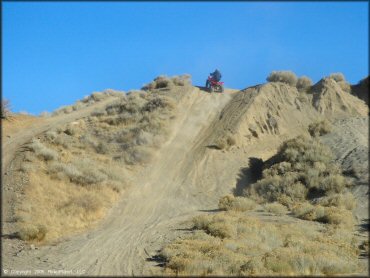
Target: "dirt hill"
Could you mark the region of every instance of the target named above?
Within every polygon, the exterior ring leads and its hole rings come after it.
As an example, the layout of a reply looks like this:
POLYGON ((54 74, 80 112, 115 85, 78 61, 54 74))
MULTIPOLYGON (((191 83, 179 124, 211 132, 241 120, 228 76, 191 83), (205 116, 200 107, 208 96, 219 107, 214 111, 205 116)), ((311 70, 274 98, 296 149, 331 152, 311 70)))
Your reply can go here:
MULTIPOLYGON (((300 93, 297 88, 281 82, 273 82, 241 90, 227 90, 222 94, 212 94, 181 81, 168 82, 162 78, 161 83, 151 84, 146 91, 134 91, 127 95, 110 91, 109 95, 95 95, 95 101, 86 100, 83 104, 63 109, 28 129, 15 131, 3 146, 4 159, 3 214, 4 218, 3 257, 4 269, 49 269, 75 271, 69 274, 108 275, 140 275, 161 273, 156 257, 163 246, 178 237, 189 233, 189 217, 217 210, 217 204, 220 197, 243 188, 251 179, 245 170, 249 167, 249 158, 266 160, 275 154, 282 142, 302 134, 309 135, 308 126, 319 120, 328 119, 333 123, 343 119, 367 118, 368 109, 364 102, 345 92, 331 79, 323 79, 308 90, 300 93)), ((284 221, 296 223, 297 219, 287 215, 283 220, 269 216, 267 221, 284 221)), ((362 209, 358 211, 359 222, 364 217, 362 209)), ((339 145, 330 139, 326 139, 329 145, 339 145)), ((343 164, 353 163, 347 159, 343 164)))

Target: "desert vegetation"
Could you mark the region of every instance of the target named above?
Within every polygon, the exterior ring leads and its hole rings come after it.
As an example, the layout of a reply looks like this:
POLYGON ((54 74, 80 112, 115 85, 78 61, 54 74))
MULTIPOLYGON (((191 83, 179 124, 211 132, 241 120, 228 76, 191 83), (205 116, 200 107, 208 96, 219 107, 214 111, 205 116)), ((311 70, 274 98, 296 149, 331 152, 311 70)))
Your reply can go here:
MULTIPOLYGON (((82 108, 87 107, 97 102, 103 101, 104 100, 110 97, 121 97, 126 92, 122 91, 119 91, 111 89, 107 89, 102 92, 94 92, 90 95, 86 96, 81 100, 76 101, 75 104, 67 106, 62 106, 50 114, 54 116, 62 114, 68 114, 72 112, 80 110, 82 108)), ((42 117, 43 116, 48 116, 48 113, 43 113, 42 117)))
MULTIPOLYGON (((129 185, 129 176, 128 172, 149 162, 158 147, 168 138, 171 120, 174 116, 176 106, 173 99, 159 93, 149 93, 142 91, 133 91, 125 95, 121 94, 117 97, 117 101, 99 110, 94 111, 89 117, 49 130, 37 139, 33 139, 27 146, 23 156, 23 162, 20 168, 20 173, 28 183, 25 192, 24 198, 17 207, 17 214, 18 235, 21 239, 34 242, 47 241, 52 241, 66 235, 76 233, 89 227, 101 219, 119 196, 129 185)), ((102 95, 93 94, 90 98, 100 102, 102 95)))
POLYGON ((272 71, 267 78, 267 81, 270 82, 282 82, 287 84, 291 86, 296 86, 297 82, 297 77, 294 72, 290 71, 272 71))
POLYGON ((333 156, 329 148, 323 145, 316 139, 300 136, 283 143, 278 152, 270 161, 266 162, 262 174, 262 178, 255 183, 245 189, 245 195, 261 203, 276 202, 280 203, 289 209, 293 209, 296 216, 305 219, 319 221, 324 223, 347 224, 353 222, 351 210, 354 208, 355 204, 354 198, 348 189, 351 185, 342 174, 338 166, 332 162, 333 156), (332 221, 333 215, 341 213, 343 217, 332 221), (342 212, 347 209, 349 212, 342 212))
POLYGON ((358 262, 359 248, 353 233, 355 223, 352 211, 356 206, 354 195, 347 189, 350 185, 342 175, 340 169, 332 161, 332 152, 314 137, 298 136, 283 143, 275 156, 264 162, 255 158, 251 162, 253 170, 260 173, 254 173, 258 180, 245 189, 244 196, 227 195, 221 198, 218 205, 221 212, 194 217, 192 221, 192 233, 170 243, 162 249, 160 254, 165 262, 165 273, 180 275, 305 275, 331 275, 356 273, 363 270, 358 262), (254 216, 261 209, 276 217, 282 217, 286 221, 267 222, 254 216))
POLYGON ((327 120, 320 120, 322 121, 317 121, 312 123, 308 126, 308 130, 311 136, 314 137, 321 136, 329 133, 332 131, 332 127, 331 123, 327 120))
POLYGON ((312 81, 309 77, 305 76, 302 76, 298 78, 294 72, 290 71, 272 71, 266 79, 269 82, 281 82, 289 85, 293 87, 296 87, 299 92, 307 92, 310 88, 312 85, 312 81))
POLYGON ((234 135, 229 132, 226 132, 226 133, 219 137, 215 142, 214 147, 220 150, 226 149, 227 150, 228 150, 237 143, 234 135))
POLYGON ((264 222, 243 212, 228 211, 212 215, 204 215, 193 218, 193 233, 189 236, 178 239, 163 248, 161 254, 166 263, 166 273, 181 275, 234 275, 238 276, 271 275, 329 275, 354 273, 359 271, 360 267, 357 262, 358 250, 351 232, 345 230, 341 230, 328 226, 318 229, 313 225, 301 225, 296 223, 286 224, 279 224, 272 222, 264 222))
POLYGON ((6 119, 9 118, 10 114, 10 104, 9 100, 5 99, 2 99, 1 102, 1 117, 2 119, 6 119))
POLYGON ((142 87, 142 90, 149 90, 160 89, 170 89, 174 87, 175 86, 190 86, 191 84, 191 76, 187 74, 183 74, 185 75, 182 75, 170 77, 163 75, 157 77, 151 82, 147 84, 142 87))
POLYGON ((235 197, 232 195, 227 195, 223 197, 219 200, 218 208, 222 210, 227 210, 244 211, 253 210, 257 205, 255 201, 244 197, 235 197))
POLYGON ((305 76, 302 76, 298 78, 296 86, 299 92, 300 91, 306 92, 312 85, 312 81, 309 77, 305 76))
POLYGON ((328 77, 334 80, 340 86, 343 91, 349 93, 351 92, 351 88, 350 84, 346 81, 344 76, 343 73, 333 73, 328 77))

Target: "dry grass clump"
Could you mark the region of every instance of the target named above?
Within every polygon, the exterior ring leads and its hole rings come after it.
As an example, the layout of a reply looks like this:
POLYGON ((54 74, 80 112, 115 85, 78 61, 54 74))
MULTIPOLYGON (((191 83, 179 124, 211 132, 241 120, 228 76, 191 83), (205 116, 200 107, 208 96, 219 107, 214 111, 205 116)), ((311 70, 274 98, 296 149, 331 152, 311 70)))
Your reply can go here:
POLYGON ((239 212, 224 212, 213 215, 205 215, 194 218, 194 231, 191 235, 174 241, 163 248, 160 255, 165 259, 165 270, 167 274, 188 275, 198 275, 202 276, 211 275, 236 275, 240 276, 261 275, 324 275, 347 274, 361 271, 358 261, 358 250, 351 231, 329 227, 319 231, 315 230, 312 225, 280 224, 269 222, 262 222, 258 219, 239 212))
POLYGON ((300 91, 307 91, 312 85, 312 81, 309 77, 305 76, 302 76, 298 78, 296 86, 299 92, 300 91))
POLYGON ((255 201, 248 198, 242 197, 235 197, 232 195, 227 195, 221 198, 220 198, 218 206, 220 210, 227 210, 244 211, 253 210, 257 205, 255 201))
POLYGON ((287 207, 277 202, 272 202, 274 203, 268 203, 264 205, 264 209, 269 212, 278 215, 283 215, 287 213, 288 211, 287 207))
POLYGON ((186 74, 182 75, 170 77, 163 75, 157 77, 151 82, 147 84, 142 87, 142 90, 147 90, 162 89, 166 88, 169 89, 175 86, 190 86, 191 84, 191 77, 189 74, 186 74))
POLYGON ((290 85, 291 86, 296 86, 297 84, 297 76, 291 71, 272 71, 268 77, 267 76, 267 81, 270 82, 282 82, 290 85))
POLYGON ((308 130, 310 134, 312 137, 316 137, 324 135, 329 133, 332 131, 332 127, 331 123, 327 120, 323 120, 321 121, 317 121, 312 123, 308 126, 308 130))
POLYGON ((5 99, 2 99, 1 102, 1 117, 2 119, 6 119, 9 118, 10 114, 11 114, 10 109, 10 104, 9 100, 5 99))
MULTIPOLYGON (((262 178, 245 190, 245 195, 260 202, 278 202, 286 206, 291 209, 295 204, 305 202, 306 200, 312 203, 318 202, 324 206, 333 206, 353 208, 355 206, 353 196, 347 189, 350 185, 342 175, 339 167, 332 162, 333 156, 329 148, 321 144, 317 139, 300 136, 283 143, 276 156, 265 163, 265 168, 262 173, 262 178)), ((315 221, 321 217, 313 217, 315 221)))

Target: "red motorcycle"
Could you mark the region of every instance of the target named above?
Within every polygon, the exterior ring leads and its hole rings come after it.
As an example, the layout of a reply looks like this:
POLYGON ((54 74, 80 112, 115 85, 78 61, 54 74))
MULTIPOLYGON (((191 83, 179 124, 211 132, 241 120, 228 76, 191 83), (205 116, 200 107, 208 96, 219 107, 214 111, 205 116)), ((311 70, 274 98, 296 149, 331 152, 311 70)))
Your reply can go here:
POLYGON ((224 92, 224 82, 214 80, 212 77, 213 76, 209 76, 206 82, 206 87, 209 91, 210 92, 217 92, 221 93, 224 92))

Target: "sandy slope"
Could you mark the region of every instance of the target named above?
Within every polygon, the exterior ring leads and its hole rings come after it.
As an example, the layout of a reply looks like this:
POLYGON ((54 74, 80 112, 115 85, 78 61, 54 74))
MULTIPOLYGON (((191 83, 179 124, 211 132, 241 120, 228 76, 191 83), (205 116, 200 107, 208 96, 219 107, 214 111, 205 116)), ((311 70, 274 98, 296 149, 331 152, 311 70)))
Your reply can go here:
MULTIPOLYGON (((84 274, 93 275, 138 275, 159 274, 156 261, 149 261, 163 244, 188 231, 179 229, 181 223, 193 215, 216 209, 218 198, 249 180, 244 171, 248 164, 248 157, 269 158, 283 140, 296 135, 306 129, 306 125, 317 116, 311 107, 305 107, 296 100, 298 92, 290 92, 286 85, 268 84, 267 86, 251 88, 240 92, 228 91, 224 94, 209 94, 196 88, 179 98, 179 110, 171 137, 158 153, 153 162, 134 178, 132 186, 121 201, 114 206, 107 217, 94 230, 64 240, 59 244, 40 247, 36 249, 26 248, 13 257, 6 249, 3 255, 3 269, 52 270, 65 270, 68 275, 84 274), (238 132, 239 139, 246 143, 238 144, 226 152, 212 148, 219 137, 238 132), (312 119, 299 118, 306 108, 312 119), (271 90, 275 88, 274 100, 270 100, 271 90), (277 121, 279 125, 274 125, 273 119, 277 121), (251 130, 252 124, 256 130, 251 130)), ((5 155, 5 166, 9 166, 18 148, 36 135, 56 125, 66 123, 89 114, 93 110, 109 101, 115 101, 111 99, 75 113, 52 118, 31 130, 27 130, 15 135, 4 145, 5 155)), ((5 243, 11 245, 9 238, 5 243)))
POLYGON ((368 128, 369 124, 368 117, 356 117, 352 118, 337 120, 334 124, 334 130, 321 138, 322 142, 328 145, 332 150, 336 157, 336 161, 341 167, 346 175, 353 178, 354 185, 352 189, 353 194, 356 196, 358 204, 355 213, 357 217, 360 221, 369 221, 368 201, 369 195, 369 187, 368 183, 369 179, 369 163, 368 159, 369 149, 369 132, 368 128))

